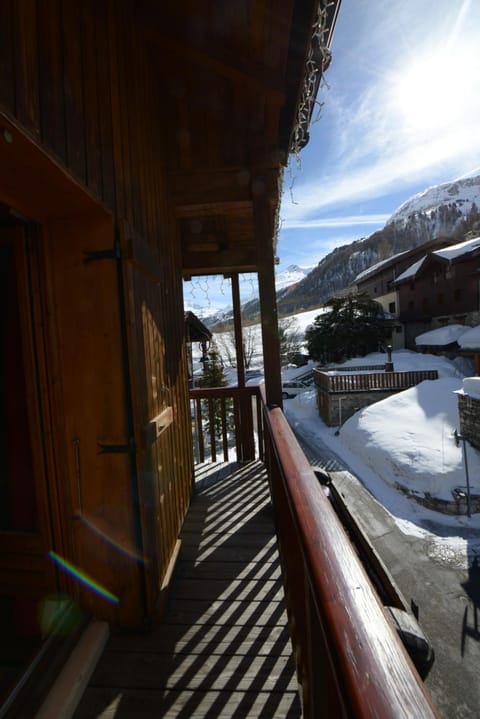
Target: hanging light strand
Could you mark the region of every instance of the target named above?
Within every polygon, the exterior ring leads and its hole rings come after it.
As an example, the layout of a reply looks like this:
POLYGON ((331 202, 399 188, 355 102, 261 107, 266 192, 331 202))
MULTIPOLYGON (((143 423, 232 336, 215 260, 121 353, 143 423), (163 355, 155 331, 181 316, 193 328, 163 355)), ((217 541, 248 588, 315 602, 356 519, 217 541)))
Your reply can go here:
POLYGON ((319 112, 322 104, 316 102, 316 96, 319 86, 319 75, 322 80, 324 71, 329 67, 331 59, 331 52, 327 45, 330 32, 329 21, 329 9, 336 4, 332 1, 324 5, 319 3, 316 20, 312 29, 312 37, 306 63, 305 78, 297 112, 296 122, 293 129, 290 146, 290 153, 294 153, 299 161, 299 152, 309 140, 308 128, 315 104, 319 104, 319 112))

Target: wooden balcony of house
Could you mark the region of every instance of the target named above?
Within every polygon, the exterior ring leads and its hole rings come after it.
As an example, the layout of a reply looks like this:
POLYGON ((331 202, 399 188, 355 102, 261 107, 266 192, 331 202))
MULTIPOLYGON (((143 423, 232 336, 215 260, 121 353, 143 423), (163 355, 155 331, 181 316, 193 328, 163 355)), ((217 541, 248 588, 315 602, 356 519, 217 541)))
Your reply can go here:
POLYGON ((158 624, 143 634, 112 636, 75 714, 75 719, 165 717, 358 717, 362 719, 401 717, 433 717, 437 715, 422 682, 397 635, 357 555, 294 436, 280 408, 266 408, 259 387, 190 390, 198 460, 195 470, 195 493, 180 537, 181 549, 170 586, 166 609, 158 624))
POLYGON ((399 371, 386 372, 383 367, 379 372, 379 368, 364 367, 360 373, 359 368, 339 372, 337 368, 329 370, 314 369, 314 380, 317 387, 328 393, 338 393, 384 391, 398 391, 410 388, 425 380, 433 380, 438 379, 438 370, 425 370, 399 371))
POLYGON ((314 380, 317 390, 317 404, 320 416, 327 426, 340 426, 359 409, 370 405, 396 393, 417 385, 426 380, 438 380, 438 370, 430 370, 394 371, 392 362, 385 365, 375 365, 362 367, 338 368, 314 368, 314 380))

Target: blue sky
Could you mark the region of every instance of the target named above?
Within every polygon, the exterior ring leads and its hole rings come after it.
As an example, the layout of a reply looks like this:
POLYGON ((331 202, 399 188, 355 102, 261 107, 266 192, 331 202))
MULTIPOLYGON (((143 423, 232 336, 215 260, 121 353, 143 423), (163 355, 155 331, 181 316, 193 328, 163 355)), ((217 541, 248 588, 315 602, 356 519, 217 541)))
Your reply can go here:
POLYGON ((281 269, 293 263, 311 267, 335 247, 369 235, 384 224, 393 212, 409 197, 433 185, 480 173, 480 0, 342 0, 332 45, 332 61, 317 99, 323 105, 310 130, 310 141, 301 154, 299 167, 293 157, 285 177, 278 248, 281 269))
MULTIPOLYGON (((480 0, 342 0, 332 45, 332 60, 317 98, 322 105, 320 112, 314 111, 309 143, 300 154, 300 163, 293 157, 285 173, 277 254, 280 259, 279 271, 293 264, 312 268, 334 248, 369 235, 383 226, 393 212, 411 196, 433 185, 480 173, 480 0)), ((211 279, 186 283, 185 304, 231 305, 229 282, 216 283, 211 279)), ((241 300, 247 299, 253 292, 253 282, 245 276, 241 300)))

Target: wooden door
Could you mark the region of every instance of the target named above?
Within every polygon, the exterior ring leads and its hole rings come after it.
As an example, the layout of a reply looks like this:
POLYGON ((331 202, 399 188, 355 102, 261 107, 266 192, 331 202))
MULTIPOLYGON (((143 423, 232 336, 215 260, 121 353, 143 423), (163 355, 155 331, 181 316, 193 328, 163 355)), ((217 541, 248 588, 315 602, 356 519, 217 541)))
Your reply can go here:
POLYGON ((40 323, 38 298, 34 289, 36 268, 32 258, 32 247, 37 241, 24 224, 0 224, 0 425, 0 578, 0 694, 6 691, 10 680, 42 640, 41 609, 44 598, 56 589, 54 568, 48 558, 48 550, 53 549, 47 459, 44 440, 48 429, 41 398, 38 336, 40 323))

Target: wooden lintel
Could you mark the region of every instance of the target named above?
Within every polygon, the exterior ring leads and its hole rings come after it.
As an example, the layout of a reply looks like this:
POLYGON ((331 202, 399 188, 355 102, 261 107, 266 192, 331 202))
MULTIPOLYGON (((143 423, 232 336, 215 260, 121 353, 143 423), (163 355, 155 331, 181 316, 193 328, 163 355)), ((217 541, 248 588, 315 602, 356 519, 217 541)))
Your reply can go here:
POLYGON ((219 212, 225 214, 234 214, 239 215, 252 213, 252 204, 250 199, 243 201, 218 201, 208 203, 188 204, 175 207, 175 214, 177 218, 197 218, 206 217, 219 214, 219 212))
POLYGON ((259 175, 247 169, 236 168, 234 169, 198 170, 182 173, 169 173, 169 182, 171 195, 177 216, 191 213, 193 209, 202 208, 212 210, 213 205, 224 208, 228 207, 249 210, 252 206, 252 192, 258 193, 274 202, 278 197, 278 181, 279 171, 276 167, 264 172, 259 175))
POLYGON ((256 255, 254 245, 247 246, 241 247, 230 247, 215 252, 207 253, 194 251, 192 247, 190 251, 183 249, 183 270, 195 272, 197 268, 200 264, 223 268, 222 272, 235 271, 238 265, 256 265, 256 255))
POLYGON ((182 274, 183 279, 191 278, 195 276, 199 276, 221 274, 223 275, 235 272, 242 273, 254 273, 258 271, 258 266, 254 263, 249 264, 227 265, 220 266, 212 264, 208 265, 198 265, 195 267, 183 267, 182 274))

